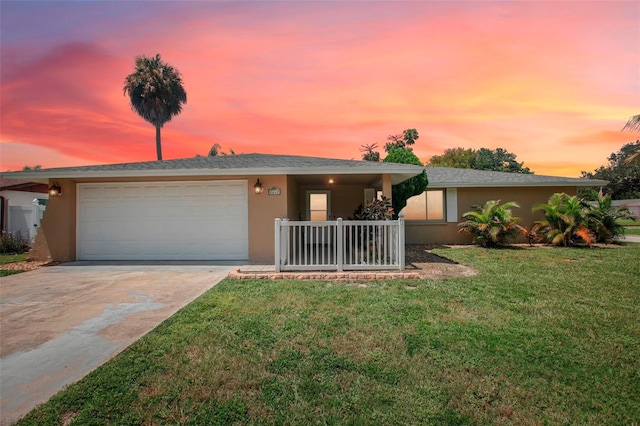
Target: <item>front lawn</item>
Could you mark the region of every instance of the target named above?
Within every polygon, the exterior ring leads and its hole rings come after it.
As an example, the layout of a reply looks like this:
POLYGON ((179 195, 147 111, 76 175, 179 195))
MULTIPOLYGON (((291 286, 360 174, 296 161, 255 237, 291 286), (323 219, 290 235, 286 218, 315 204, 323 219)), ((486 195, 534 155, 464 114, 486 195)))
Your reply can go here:
POLYGON ((624 230, 624 235, 640 235, 640 226, 636 227, 626 227, 624 230))
POLYGON ((0 254, 0 277, 2 277, 20 273, 25 271, 21 269, 8 269, 2 266, 8 264, 26 261, 28 257, 28 253, 23 253, 21 254, 0 254))
POLYGON ((491 250, 475 248, 435 250, 439 254, 477 269, 478 276, 443 280, 355 282, 249 281, 224 281, 112 360, 31 413, 21 424, 86 424, 355 424, 369 425, 442 424, 637 424, 640 407, 640 244, 619 248, 574 249, 552 248, 491 250))

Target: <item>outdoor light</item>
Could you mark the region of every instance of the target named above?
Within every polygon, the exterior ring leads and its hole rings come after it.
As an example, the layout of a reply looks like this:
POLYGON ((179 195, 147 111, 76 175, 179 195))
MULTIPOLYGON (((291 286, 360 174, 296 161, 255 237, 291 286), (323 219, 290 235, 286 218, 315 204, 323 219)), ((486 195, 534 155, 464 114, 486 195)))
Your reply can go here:
POLYGON ((254 186, 254 191, 256 194, 260 194, 262 193, 264 189, 261 182, 260 183, 260 179, 258 178, 256 183, 254 186))
POLYGON ((336 181, 332 178, 329 178, 328 183, 330 184, 334 184, 335 182, 336 181))
POLYGON ((55 197, 61 196, 62 192, 61 193, 61 188, 58 183, 52 183, 49 187, 48 192, 50 196, 55 197))

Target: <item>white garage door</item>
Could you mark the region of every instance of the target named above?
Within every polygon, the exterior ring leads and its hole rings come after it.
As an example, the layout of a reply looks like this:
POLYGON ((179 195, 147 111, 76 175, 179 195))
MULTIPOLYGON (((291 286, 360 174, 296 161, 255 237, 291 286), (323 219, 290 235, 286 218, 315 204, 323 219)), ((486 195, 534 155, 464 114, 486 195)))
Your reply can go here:
POLYGON ((80 260, 248 260, 248 224, 247 181, 230 181, 184 182, 153 182, 77 184, 77 255, 80 260))

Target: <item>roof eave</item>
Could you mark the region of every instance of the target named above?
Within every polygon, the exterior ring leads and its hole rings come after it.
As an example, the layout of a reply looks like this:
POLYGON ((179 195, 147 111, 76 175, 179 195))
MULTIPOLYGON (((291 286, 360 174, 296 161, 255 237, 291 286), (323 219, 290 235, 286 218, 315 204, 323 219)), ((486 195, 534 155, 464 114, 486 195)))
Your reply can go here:
POLYGON ((484 188, 491 187, 495 188, 502 187, 554 187, 552 186, 561 187, 567 186, 580 187, 593 187, 606 186, 609 181, 599 180, 585 180, 584 182, 576 181, 564 181, 542 182, 525 182, 515 183, 511 182, 507 183, 461 183, 447 182, 429 183, 429 188, 477 188, 481 187, 484 188))

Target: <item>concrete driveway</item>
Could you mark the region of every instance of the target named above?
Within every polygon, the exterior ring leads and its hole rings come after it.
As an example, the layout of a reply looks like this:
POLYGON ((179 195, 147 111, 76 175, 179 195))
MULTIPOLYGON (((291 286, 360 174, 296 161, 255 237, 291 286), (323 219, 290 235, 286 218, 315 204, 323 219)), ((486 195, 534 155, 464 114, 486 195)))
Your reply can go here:
POLYGON ((35 406, 47 400, 66 385, 76 381, 111 358, 173 314, 222 280, 233 267, 230 263, 204 262, 185 263, 181 262, 144 263, 140 262, 113 263, 97 262, 74 262, 1 278, 0 289, 0 424, 11 424, 28 413, 35 406))

